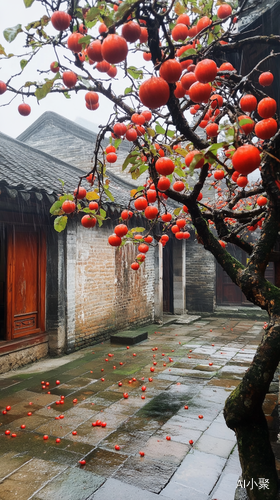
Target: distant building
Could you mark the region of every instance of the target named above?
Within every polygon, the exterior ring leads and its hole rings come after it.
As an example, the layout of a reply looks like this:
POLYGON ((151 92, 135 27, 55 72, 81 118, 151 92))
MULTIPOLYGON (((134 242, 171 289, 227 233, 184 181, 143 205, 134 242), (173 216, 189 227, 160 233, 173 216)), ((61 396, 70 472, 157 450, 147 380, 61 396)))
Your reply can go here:
MULTIPOLYGON (((119 251, 109 245, 107 240, 118 220, 121 207, 126 206, 129 200, 129 192, 124 182, 112 176, 110 180, 110 189, 117 203, 108 201, 107 207, 109 219, 101 228, 87 229, 80 224, 80 216, 70 217, 65 232, 59 233, 55 232, 49 210, 63 188, 58 178, 64 179, 66 191, 73 192, 79 178, 85 172, 61 160, 7 136, 0 134, 0 287, 0 373, 34 361, 49 354, 57 356, 106 339, 112 331, 128 328, 157 320, 158 300, 157 294, 158 269, 158 247, 151 248, 143 265, 137 275, 129 268, 136 255, 138 249, 131 245, 124 247, 119 251)), ((61 148, 67 151, 65 135, 61 148)), ((144 225, 140 217, 136 224, 144 225)))

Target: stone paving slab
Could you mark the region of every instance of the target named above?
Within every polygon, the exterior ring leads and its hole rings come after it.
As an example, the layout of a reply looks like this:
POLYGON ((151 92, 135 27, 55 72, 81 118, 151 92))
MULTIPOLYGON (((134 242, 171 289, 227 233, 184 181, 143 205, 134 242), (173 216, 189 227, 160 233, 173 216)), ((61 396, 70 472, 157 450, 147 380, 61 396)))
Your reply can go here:
MULTIPOLYGON (((117 500, 159 500, 159 496, 146 490, 141 489, 131 485, 127 484, 124 485, 124 483, 118 480, 111 478, 94 494, 87 500, 110 500, 108 499, 117 500)), ((161 495, 160 500, 170 500, 168 497, 161 495)))
MULTIPOLYGON (((149 340, 128 350, 125 346, 114 346, 107 342, 87 348, 62 359, 45 360, 25 369, 0 376, 0 500, 47 500, 141 500, 233 500, 240 469, 234 434, 225 424, 223 416, 224 403, 232 389, 236 387, 252 358, 263 331, 261 322, 235 320, 227 318, 210 317, 189 324, 170 324, 163 327, 148 326, 149 340), (41 380, 49 381, 49 395, 41 387, 41 380), (91 425, 97 420, 107 423, 105 427, 91 425), (13 438, 3 433, 8 429, 18 435, 13 438), (2 412, 8 404, 12 407, 5 416, 2 412), (79 461, 84 458, 87 463, 81 467, 79 461), (144 457, 140 457, 139 451, 144 451, 144 457), (123 392, 130 396, 124 400, 123 392), (49 440, 42 440, 46 433, 49 440)), ((264 408, 269 419, 275 405, 274 398, 267 398, 264 408)))
POLYGON ((199 498, 199 493, 203 499, 203 495, 209 495, 214 487, 226 463, 226 459, 218 456, 212 455, 210 460, 209 454, 196 450, 192 450, 186 457, 175 473, 166 487, 162 490, 162 494, 168 496, 172 499, 176 500, 196 498, 199 498), (196 491, 197 497, 193 496, 196 491), (192 489, 193 493, 188 490, 192 489))
POLYGON ((105 482, 105 478, 102 477, 87 471, 71 468, 59 475, 50 483, 44 487, 35 495, 34 500, 75 500, 85 500, 105 482))

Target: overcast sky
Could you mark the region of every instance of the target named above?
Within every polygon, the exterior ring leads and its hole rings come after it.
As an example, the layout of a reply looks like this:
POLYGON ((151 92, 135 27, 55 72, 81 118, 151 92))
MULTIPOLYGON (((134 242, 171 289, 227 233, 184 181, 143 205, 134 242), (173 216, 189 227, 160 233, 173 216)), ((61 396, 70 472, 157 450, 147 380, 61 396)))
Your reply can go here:
MULTIPOLYGON (((95 111, 91 111, 86 108, 84 99, 85 91, 80 92, 72 95, 71 99, 67 99, 62 95, 49 95, 44 99, 37 103, 36 98, 31 97, 25 101, 31 106, 31 114, 27 117, 23 117, 17 112, 18 105, 22 102, 22 98, 18 95, 8 106, 0 107, 0 131, 13 137, 17 137, 21 133, 43 113, 46 111, 54 111, 74 121, 78 118, 84 119, 92 123, 92 128, 98 130, 98 125, 104 123, 112 110, 111 105, 106 98, 101 95, 99 109, 95 111)), ((21 32, 15 40, 10 44, 4 39, 3 34, 4 29, 18 25, 26 26, 31 21, 35 21, 45 14, 45 10, 38 2, 34 2, 33 6, 28 9, 25 8, 23 0, 13 0, 12 4, 0 0, 1 4, 5 2, 6 6, 1 6, 0 35, 0 44, 5 48, 7 53, 22 54, 21 58, 12 58, 7 61, 0 60, 0 80, 7 81, 11 74, 17 74, 20 70, 20 60, 25 59, 23 46, 25 42, 25 35, 21 32)), ((40 75, 37 71, 39 67, 43 70, 48 70, 51 62, 55 60, 53 50, 43 50, 32 62, 27 65, 22 76, 17 78, 14 82, 14 86, 19 86, 27 81, 43 80, 44 77, 52 78, 53 73, 40 75)), ((113 83, 116 94, 120 94, 124 89, 124 85, 129 87, 129 80, 125 85, 121 77, 113 83)), ((142 56, 132 54, 130 58, 129 64, 135 65, 144 63, 142 56)), ((8 103, 13 96, 8 92, 0 96, 0 105, 8 103)), ((152 63, 148 63, 149 70, 152 68, 152 63)), ((102 75, 95 70, 98 75, 102 75)))

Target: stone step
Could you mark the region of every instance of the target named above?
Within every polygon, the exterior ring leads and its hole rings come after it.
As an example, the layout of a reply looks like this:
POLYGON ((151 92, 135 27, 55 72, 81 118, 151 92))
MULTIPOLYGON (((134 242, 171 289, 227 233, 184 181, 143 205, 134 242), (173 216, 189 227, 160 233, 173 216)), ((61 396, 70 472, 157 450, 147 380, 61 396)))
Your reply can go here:
POLYGON ((131 345, 135 344, 147 339, 148 337, 148 332, 144 330, 136 330, 132 331, 125 331, 119 332, 116 334, 111 335, 110 338, 111 343, 114 343, 131 345))

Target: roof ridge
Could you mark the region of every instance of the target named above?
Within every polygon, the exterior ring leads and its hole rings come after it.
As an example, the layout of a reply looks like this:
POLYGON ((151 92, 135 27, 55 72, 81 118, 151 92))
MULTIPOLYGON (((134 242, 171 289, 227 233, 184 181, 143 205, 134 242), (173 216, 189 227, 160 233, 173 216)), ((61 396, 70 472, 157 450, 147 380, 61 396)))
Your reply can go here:
POLYGON ((57 126, 62 129, 66 131, 71 131, 72 134, 78 137, 91 142, 96 139, 98 134, 76 123, 71 120, 60 115, 52 111, 46 111, 37 119, 23 132, 17 137, 18 140, 23 142, 29 138, 37 130, 42 128, 45 124, 49 122, 53 122, 57 126))

